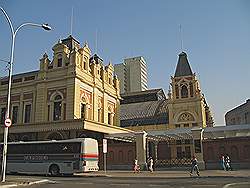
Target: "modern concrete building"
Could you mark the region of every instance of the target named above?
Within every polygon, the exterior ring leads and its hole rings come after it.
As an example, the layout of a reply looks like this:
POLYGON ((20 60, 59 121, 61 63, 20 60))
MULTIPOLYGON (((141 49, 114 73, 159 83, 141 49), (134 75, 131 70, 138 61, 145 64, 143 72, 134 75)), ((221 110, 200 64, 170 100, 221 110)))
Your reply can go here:
POLYGON ((127 93, 147 90, 147 66, 145 61, 143 57, 139 56, 140 57, 134 57, 125 59, 123 63, 114 65, 114 71, 120 81, 120 89, 121 93, 127 93))
POLYGON ((250 124, 250 99, 247 99, 245 103, 240 105, 229 111, 225 114, 225 117, 226 125, 235 125, 246 124, 250 124))

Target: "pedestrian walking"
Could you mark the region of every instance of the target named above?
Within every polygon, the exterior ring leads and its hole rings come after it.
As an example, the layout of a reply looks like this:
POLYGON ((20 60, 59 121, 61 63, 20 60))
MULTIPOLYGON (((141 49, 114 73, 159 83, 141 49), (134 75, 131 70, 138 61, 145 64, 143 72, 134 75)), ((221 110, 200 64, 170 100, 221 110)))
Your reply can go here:
POLYGON ((190 176, 192 176, 194 170, 195 172, 196 170, 197 176, 200 176, 199 172, 198 163, 198 162, 195 156, 193 156, 191 164, 191 167, 190 176))
POLYGON ((227 172, 229 170, 231 170, 232 172, 231 162, 230 158, 228 154, 226 154, 225 159, 225 164, 227 172))
POLYGON ((220 162, 223 170, 226 170, 225 159, 224 155, 221 156, 221 161, 220 162))
POLYGON ((138 160, 136 159, 135 158, 134 165, 134 173, 139 172, 140 172, 140 168, 138 164, 138 160))
POLYGON ((149 159, 149 170, 152 174, 153 170, 153 158, 151 156, 149 159))

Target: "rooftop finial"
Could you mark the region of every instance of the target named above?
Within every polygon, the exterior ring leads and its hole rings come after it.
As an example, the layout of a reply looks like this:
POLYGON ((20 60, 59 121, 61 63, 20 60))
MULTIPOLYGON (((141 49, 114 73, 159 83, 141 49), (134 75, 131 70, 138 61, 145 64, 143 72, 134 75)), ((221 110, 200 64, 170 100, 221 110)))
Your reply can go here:
POLYGON ((71 18, 71 26, 70 35, 72 35, 73 29, 73 10, 74 10, 72 5, 71 18))
POLYGON ((181 23, 179 27, 180 27, 180 41, 181 45, 180 43, 181 47, 180 45, 181 48, 182 53, 183 51, 183 41, 182 32, 182 28, 181 23))
POLYGON ((97 42, 98 38, 98 30, 96 28, 95 39, 95 54, 97 54, 97 48, 98 40, 97 42))

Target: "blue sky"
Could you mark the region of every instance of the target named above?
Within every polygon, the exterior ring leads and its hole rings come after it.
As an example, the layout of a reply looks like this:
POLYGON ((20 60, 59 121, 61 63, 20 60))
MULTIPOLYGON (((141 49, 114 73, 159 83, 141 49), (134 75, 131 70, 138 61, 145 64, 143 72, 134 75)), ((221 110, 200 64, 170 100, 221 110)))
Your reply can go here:
MULTIPOLYGON (((37 28, 24 28, 18 32, 16 41, 14 73, 20 73, 39 69, 39 60, 46 51, 52 59, 52 46, 61 38, 66 38, 70 33, 71 10, 74 9, 73 24, 73 36, 83 44, 86 40, 94 53, 95 51, 95 37, 97 32, 97 52, 104 60, 106 64, 110 61, 114 64, 122 62, 125 57, 144 56, 148 66, 148 82, 149 88, 162 88, 167 92, 171 77, 174 73, 176 67, 178 55, 181 51, 179 25, 182 25, 183 44, 193 71, 198 75, 202 90, 213 113, 217 125, 224 125, 224 114, 234 107, 245 102, 250 96, 250 10, 250 1, 244 0, 211 0, 207 1, 197 0, 177 0, 173 1, 163 0, 104 0, 79 1, 73 0, 35 0, 1 0, 0 4, 9 15, 15 27, 24 22, 48 23, 53 27, 53 31, 47 32, 37 28)), ((10 53, 10 30, 2 13, 0 17, 0 59, 8 60, 10 53)), ((0 76, 8 75, 4 64, 0 62, 0 76)))

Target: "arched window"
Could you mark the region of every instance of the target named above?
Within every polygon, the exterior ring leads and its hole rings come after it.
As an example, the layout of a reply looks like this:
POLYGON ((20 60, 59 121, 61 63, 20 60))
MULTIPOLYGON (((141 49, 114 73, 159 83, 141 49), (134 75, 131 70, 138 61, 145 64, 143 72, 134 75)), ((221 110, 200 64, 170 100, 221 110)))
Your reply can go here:
POLYGON ((219 154, 221 155, 225 155, 226 154, 225 151, 225 147, 223 146, 222 145, 219 149, 219 154))
POLYGON ((113 163, 114 159, 114 152, 112 151, 109 152, 109 157, 108 157, 110 161, 112 161, 113 163))
POLYGON ((208 151, 207 149, 208 154, 207 159, 209 160, 213 160, 214 158, 214 151, 212 147, 208 147, 208 151))
POLYGON ((238 160, 239 158, 239 154, 237 146, 232 146, 231 149, 231 156, 230 157, 234 160, 238 160))
POLYGON ((59 54, 57 60, 57 67, 62 67, 62 56, 63 55, 59 54))
POLYGON ((133 163, 133 159, 134 159, 132 150, 129 150, 128 153, 128 161, 129 163, 133 163))
POLYGON ((58 132, 54 132, 50 134, 47 138, 47 140, 62 140, 63 138, 63 136, 58 132))
POLYGON ((119 162, 123 162, 123 151, 119 151, 118 154, 118 156, 119 162))
POLYGON ((54 121, 59 120, 61 120, 62 104, 62 97, 60 95, 56 95, 54 99, 54 104, 53 115, 53 119, 54 121))
POLYGON ((186 86, 184 84, 181 88, 181 97, 183 98, 187 98, 188 96, 188 90, 186 86))

